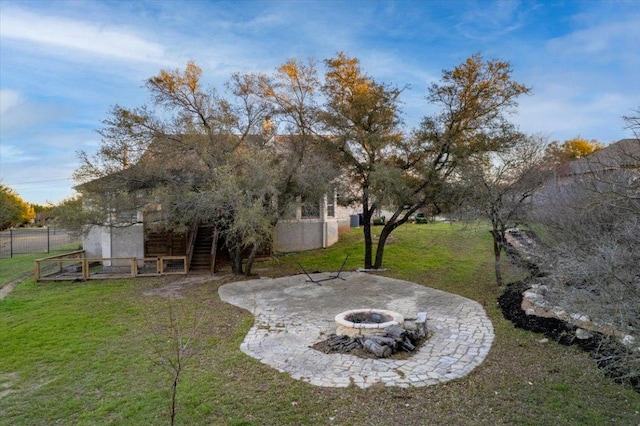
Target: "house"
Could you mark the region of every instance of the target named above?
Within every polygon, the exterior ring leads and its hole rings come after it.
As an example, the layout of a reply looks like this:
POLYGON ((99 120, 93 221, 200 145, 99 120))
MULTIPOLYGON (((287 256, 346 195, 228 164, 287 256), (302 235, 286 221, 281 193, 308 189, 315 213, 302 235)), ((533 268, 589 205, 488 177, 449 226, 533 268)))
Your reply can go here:
POLYGON ((563 180, 570 180, 581 176, 598 175, 602 175, 623 170, 632 171, 638 171, 640 168, 640 139, 622 139, 603 148, 586 157, 562 164, 559 168, 557 174, 558 179, 563 180))
POLYGON ((633 187, 637 187, 640 179, 640 139, 621 139, 586 157, 564 163, 557 167, 553 176, 532 198, 533 205, 538 209, 547 210, 557 204, 562 204, 573 198, 578 193, 608 193, 615 194, 617 188, 625 192, 633 187), (585 192, 581 190, 589 189, 585 192))
MULTIPOLYGON (((217 230, 209 223, 194 223, 182 230, 163 231, 148 225, 162 214, 163 207, 148 199, 149 192, 156 185, 166 183, 167 178, 196 185, 207 170, 201 153, 196 150, 183 151, 177 160, 174 152, 170 159, 164 154, 161 143, 156 142, 150 145, 134 165, 77 187, 87 202, 86 208, 91 209, 91 200, 95 195, 125 190, 129 194, 137 194, 129 205, 114 206, 103 223, 91 225, 84 235, 83 245, 88 258, 152 258, 160 256, 188 256, 189 269, 213 270, 215 262, 221 262, 230 258, 223 239, 218 237, 217 230)), ((353 211, 337 205, 337 194, 331 190, 315 201, 300 203, 292 208, 288 217, 280 219, 275 228, 271 247, 261 255, 268 255, 274 252, 296 252, 328 247, 337 242, 340 234, 348 230, 352 223, 353 211)), ((259 136, 251 136, 255 143, 265 143, 259 136)))

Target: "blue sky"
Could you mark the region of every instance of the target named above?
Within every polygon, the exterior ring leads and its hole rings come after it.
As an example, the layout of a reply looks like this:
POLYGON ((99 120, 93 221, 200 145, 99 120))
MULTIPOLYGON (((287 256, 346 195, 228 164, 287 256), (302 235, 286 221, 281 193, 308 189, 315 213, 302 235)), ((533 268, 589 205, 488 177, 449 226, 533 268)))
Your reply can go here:
POLYGON ((56 202, 73 195, 71 175, 78 165, 77 150, 93 153, 101 140, 95 131, 113 104, 134 107, 149 102, 143 81, 164 69, 182 68, 191 59, 201 67, 207 84, 220 88, 233 72, 271 72, 289 58, 324 60, 341 51, 359 58, 365 71, 381 82, 410 87, 402 96, 407 127, 415 126, 423 116, 434 112, 424 99, 427 87, 440 78, 442 69, 451 69, 474 53, 511 62, 516 80, 533 88, 533 95, 521 98, 518 114, 511 119, 526 133, 540 133, 560 142, 578 136, 607 143, 631 136, 621 118, 640 105, 640 0, 618 1, 355 1, 103 1, 0 1, 0 182, 14 189, 25 201, 41 204, 56 202))

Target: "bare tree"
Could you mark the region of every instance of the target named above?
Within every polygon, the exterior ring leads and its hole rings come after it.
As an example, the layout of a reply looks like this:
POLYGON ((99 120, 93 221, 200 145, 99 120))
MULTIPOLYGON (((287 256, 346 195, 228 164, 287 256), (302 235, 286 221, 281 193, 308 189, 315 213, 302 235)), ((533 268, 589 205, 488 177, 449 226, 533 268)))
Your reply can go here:
MULTIPOLYGON (((542 227, 541 238, 548 248, 548 257, 544 266, 549 276, 546 280, 547 288, 545 297, 553 304, 569 312, 577 312, 584 315, 617 340, 624 337, 627 347, 626 351, 604 356, 610 361, 615 358, 615 368, 625 371, 624 375, 638 379, 640 375, 640 358, 636 349, 640 340, 640 241, 640 138, 621 140, 586 158, 570 163, 546 187, 535 214, 542 227)), ((637 118, 627 117, 627 122, 632 130, 638 128, 637 118)))
POLYGON ((640 106, 632 112, 632 115, 627 116, 623 116, 623 120, 624 120, 626 124, 625 128, 630 130, 633 134, 636 139, 640 139, 640 106))
POLYGON ((527 136, 517 133, 503 136, 511 142, 505 141, 503 150, 492 153, 484 153, 472 156, 474 161, 468 163, 460 169, 459 174, 464 188, 462 206, 463 211, 472 218, 484 217, 489 219, 492 227, 493 246, 496 281, 499 286, 503 286, 501 255, 505 250, 507 229, 514 228, 527 221, 534 194, 551 175, 549 167, 545 167, 544 158, 546 139, 540 136, 527 136))
POLYGON ((170 393, 170 424, 174 425, 177 413, 178 388, 181 377, 190 361, 200 352, 201 341, 200 340, 201 326, 204 320, 204 315, 191 312, 193 310, 169 301, 165 313, 169 315, 165 320, 153 318, 148 318, 153 338, 150 342, 151 354, 151 361, 171 376, 170 393))

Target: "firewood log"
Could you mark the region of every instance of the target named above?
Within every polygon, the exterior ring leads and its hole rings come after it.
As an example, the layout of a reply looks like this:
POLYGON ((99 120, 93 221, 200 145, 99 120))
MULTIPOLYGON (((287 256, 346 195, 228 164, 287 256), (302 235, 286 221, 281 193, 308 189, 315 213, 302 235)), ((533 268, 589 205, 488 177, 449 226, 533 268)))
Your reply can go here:
POLYGON ((385 329, 386 334, 391 337, 402 340, 405 336, 406 330, 403 328, 395 326, 390 326, 385 329))
POLYGON ((363 347, 373 353, 380 358, 384 358, 389 357, 392 353, 392 348, 386 345, 382 345, 378 343, 373 339, 369 338, 365 338, 363 341, 363 347))

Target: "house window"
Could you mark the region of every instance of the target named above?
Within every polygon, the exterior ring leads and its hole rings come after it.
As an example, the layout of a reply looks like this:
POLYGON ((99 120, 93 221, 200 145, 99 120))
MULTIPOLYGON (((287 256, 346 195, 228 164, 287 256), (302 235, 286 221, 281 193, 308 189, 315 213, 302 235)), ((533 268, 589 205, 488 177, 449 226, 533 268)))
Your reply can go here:
POLYGON ((134 223, 139 222, 138 214, 136 210, 128 210, 124 211, 120 211, 115 214, 116 218, 116 221, 122 223, 134 223))
POLYGON ((335 193, 333 189, 331 189, 327 194, 327 217, 335 217, 335 193))

